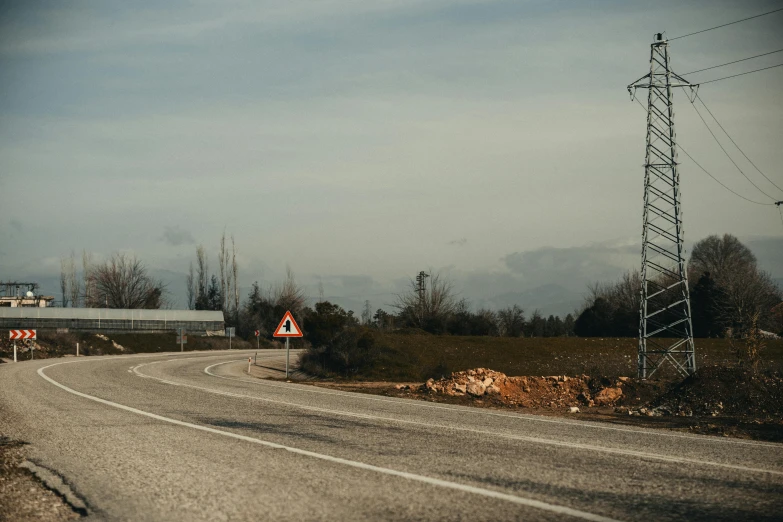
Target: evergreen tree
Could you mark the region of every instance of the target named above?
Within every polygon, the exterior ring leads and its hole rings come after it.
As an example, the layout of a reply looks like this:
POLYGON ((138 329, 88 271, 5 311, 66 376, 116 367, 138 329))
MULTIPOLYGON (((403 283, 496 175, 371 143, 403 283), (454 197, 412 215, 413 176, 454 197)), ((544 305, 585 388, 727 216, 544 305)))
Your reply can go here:
POLYGON ((599 297, 594 301, 593 305, 584 310, 575 321, 574 331, 577 336, 584 337, 596 337, 612 335, 612 309, 609 303, 604 299, 599 297))
POLYGON ((209 287, 207 293, 207 302, 208 310, 212 310, 217 311, 222 310, 222 301, 218 279, 215 275, 212 275, 209 287))
POLYGON ((552 314, 546 320, 544 336, 547 337, 554 337, 558 335, 555 318, 552 314))
POLYGON ((572 314, 568 314, 564 320, 563 323, 564 335, 571 336, 575 335, 574 332, 574 322, 575 324, 574 318, 572 314))
POLYGON ((715 337, 720 336, 723 330, 723 326, 717 316, 718 311, 718 307, 722 297, 722 293, 709 272, 705 272, 699 279, 691 294, 691 304, 693 328, 694 337, 715 337))

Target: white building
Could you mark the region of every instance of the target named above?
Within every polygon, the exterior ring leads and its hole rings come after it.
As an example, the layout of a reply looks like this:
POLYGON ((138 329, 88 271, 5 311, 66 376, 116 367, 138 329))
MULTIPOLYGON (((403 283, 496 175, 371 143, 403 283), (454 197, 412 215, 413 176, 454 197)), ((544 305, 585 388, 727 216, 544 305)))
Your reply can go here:
POLYGON ((50 306, 54 300, 53 296, 34 295, 32 292, 27 292, 27 294, 23 296, 0 296, 0 307, 10 307, 14 308, 19 307, 26 307, 45 308, 50 306))

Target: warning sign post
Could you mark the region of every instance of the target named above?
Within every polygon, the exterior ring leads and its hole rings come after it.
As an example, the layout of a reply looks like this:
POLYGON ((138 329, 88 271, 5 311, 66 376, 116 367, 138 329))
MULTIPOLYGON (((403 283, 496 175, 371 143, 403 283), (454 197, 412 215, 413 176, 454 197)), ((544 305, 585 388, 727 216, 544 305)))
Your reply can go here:
POLYGON ((294 337, 303 337, 302 331, 294 319, 290 311, 286 311, 285 315, 276 329, 273 335, 275 337, 281 337, 286 339, 286 380, 289 376, 289 338, 294 337))

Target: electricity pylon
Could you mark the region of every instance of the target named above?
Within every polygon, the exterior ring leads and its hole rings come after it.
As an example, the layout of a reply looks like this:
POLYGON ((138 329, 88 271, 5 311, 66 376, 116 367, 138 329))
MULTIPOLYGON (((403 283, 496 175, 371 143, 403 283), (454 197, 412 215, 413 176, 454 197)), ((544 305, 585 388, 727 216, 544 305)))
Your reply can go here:
POLYGON ((659 32, 651 45, 650 72, 627 87, 633 99, 637 88, 648 89, 646 152, 645 160, 640 313, 638 356, 638 374, 640 378, 649 378, 668 360, 684 377, 695 372, 695 358, 689 292, 683 247, 683 228, 672 89, 678 87, 695 87, 671 71, 668 43, 659 32))

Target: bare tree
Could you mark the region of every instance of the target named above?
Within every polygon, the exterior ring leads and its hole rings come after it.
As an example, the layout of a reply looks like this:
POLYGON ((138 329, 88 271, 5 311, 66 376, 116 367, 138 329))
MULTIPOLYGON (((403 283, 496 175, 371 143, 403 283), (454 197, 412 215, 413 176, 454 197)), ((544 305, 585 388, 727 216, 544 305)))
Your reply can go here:
POLYGON ((457 305, 453 284, 450 280, 444 277, 439 272, 429 275, 429 284, 422 284, 422 277, 417 280, 411 279, 408 289, 404 292, 396 295, 396 301, 393 305, 401 314, 418 327, 422 328, 434 320, 443 320, 453 313, 457 305))
MULTIPOLYGON (((641 277, 638 270, 633 270, 623 274, 622 278, 618 281, 607 283, 595 283, 588 286, 589 293, 585 303, 589 306, 597 299, 602 297, 613 309, 626 310, 630 312, 639 312, 641 296, 640 294, 641 284, 641 277)), ((666 286, 665 281, 659 281, 659 285, 666 286)))
POLYGON ((85 306, 90 306, 88 303, 92 301, 92 297, 94 293, 94 289, 91 283, 90 276, 90 272, 92 268, 93 260, 92 253, 83 250, 82 256, 83 274, 82 273, 84 288, 84 292, 83 301, 85 306))
POLYGON ((694 245, 688 265, 689 272, 693 275, 689 278, 694 281, 705 273, 710 273, 718 282, 722 276, 747 269, 756 266, 756 259, 753 253, 734 236, 726 233, 722 238, 715 235, 710 236, 700 241, 694 245))
POLYGON ((64 308, 68 306, 70 296, 69 281, 68 260, 64 257, 60 259, 61 264, 60 285, 61 292, 62 296, 62 307, 64 308))
POLYGON ((196 286, 197 290, 196 294, 195 305, 195 309, 207 309, 207 293, 209 286, 209 269, 207 256, 203 245, 199 245, 196 250, 196 279, 197 283, 196 286))
POLYGON ((234 312, 238 314, 239 312, 240 299, 238 283, 238 267, 236 259, 236 252, 234 235, 232 233, 231 238, 231 244, 232 248, 231 263, 232 271, 231 271, 233 283, 234 307, 234 312))
POLYGON ((152 309, 161 308, 165 303, 165 285, 161 282, 150 277, 144 264, 134 256, 118 253, 114 253, 108 261, 93 266, 90 271, 89 278, 95 292, 87 306, 126 309, 152 309))
POLYGON ((193 310, 195 307, 195 302, 197 290, 197 283, 195 278, 194 269, 192 261, 191 260, 189 267, 189 271, 186 277, 187 303, 188 309, 193 310))
POLYGON ((273 300, 276 305, 296 313, 304 308, 306 304, 307 298, 303 288, 299 286, 296 282, 294 274, 290 266, 286 266, 286 279, 281 285, 272 291, 273 295, 273 300))
POLYGON ((77 277, 75 252, 72 250, 68 263, 68 271, 69 287, 71 295, 70 302, 72 307, 78 307, 81 296, 81 287, 79 279, 77 277))
POLYGON ((721 277, 718 284, 721 291, 721 299, 717 302, 715 311, 720 321, 726 326, 732 329, 735 335, 742 337, 747 336, 752 329, 762 325, 766 327, 774 323, 773 310, 783 299, 783 294, 767 272, 761 271, 754 266, 726 274, 721 277))
POLYGON ((221 299, 221 310, 227 312, 228 297, 230 286, 230 276, 227 272, 228 256, 226 248, 226 238, 225 227, 220 240, 220 245, 218 255, 221 299))
POLYGON ((499 333, 501 336, 510 337, 518 337, 523 334, 525 321, 524 316, 524 312, 522 308, 515 304, 516 305, 499 310, 497 314, 499 333))
POLYGON ((763 328, 770 327, 774 322, 772 310, 783 298, 783 293, 767 273, 758 269, 756 259, 752 252, 734 236, 726 234, 721 238, 715 235, 702 239, 694 246, 689 263, 689 270, 693 275, 691 280, 696 280, 707 273, 714 280, 718 290, 718 297, 710 312, 714 314, 723 326, 731 329, 734 334, 741 337, 748 335, 749 330, 756 324, 763 328))

